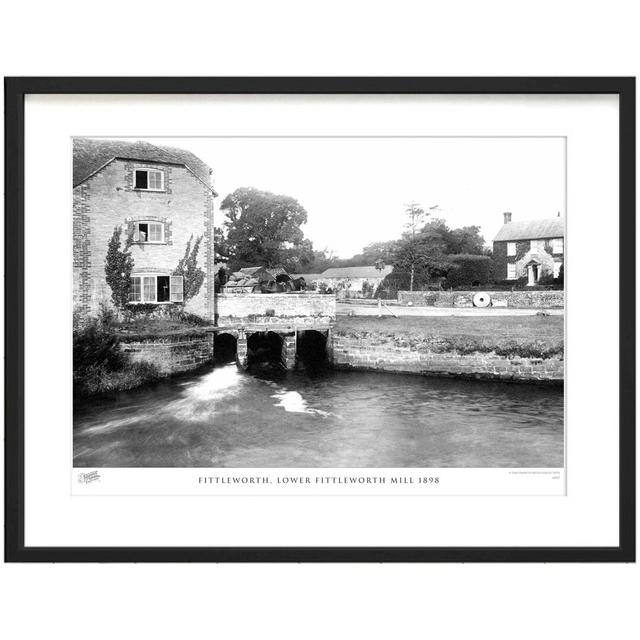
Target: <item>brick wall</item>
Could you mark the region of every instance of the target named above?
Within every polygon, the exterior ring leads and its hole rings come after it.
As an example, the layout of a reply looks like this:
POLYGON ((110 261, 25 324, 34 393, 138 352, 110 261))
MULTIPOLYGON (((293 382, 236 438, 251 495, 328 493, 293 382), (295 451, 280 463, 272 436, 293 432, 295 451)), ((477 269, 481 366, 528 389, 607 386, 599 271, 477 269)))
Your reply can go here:
POLYGON ((328 295, 309 293, 291 294, 220 294, 215 297, 215 309, 219 325, 236 324, 240 322, 251 324, 258 323, 271 323, 308 324, 307 320, 311 322, 327 323, 336 318, 336 301, 334 295, 328 295))
POLYGON ((83 313, 88 313, 91 308, 91 281, 90 277, 91 255, 91 234, 89 213, 90 209, 90 195, 88 183, 84 183, 73 190, 73 292, 74 306, 83 313))
POLYGON ((561 384, 564 378, 564 359, 557 357, 545 359, 498 356, 494 353, 459 354, 455 353, 435 353, 413 350, 409 347, 397 347, 391 338, 387 343, 377 339, 378 344, 372 345, 369 340, 334 335, 332 349, 333 366, 340 369, 374 370, 391 372, 450 377, 561 384))
POLYGON ((132 362, 145 362, 153 364, 164 374, 169 375, 193 370, 213 360, 213 333, 208 333, 180 335, 157 339, 121 343, 121 348, 127 355, 132 362))
MULTIPOLYGON (((487 291, 492 300, 492 304, 514 308, 564 308, 564 291, 522 290, 524 291, 487 291)), ((473 296, 479 291, 416 291, 412 292, 406 291, 398 291, 398 301, 405 305, 410 302, 415 306, 455 307, 473 307, 473 296)))
MULTIPOLYGON (((184 254, 186 244, 191 236, 205 235, 198 258, 199 265, 207 274, 207 263, 211 261, 212 251, 211 241, 213 208, 211 191, 183 166, 115 160, 82 184, 74 188, 73 218, 74 224, 74 305, 86 312, 96 312, 101 301, 110 303, 111 291, 106 282, 104 268, 108 243, 116 226, 122 226, 124 233, 133 220, 156 219, 166 223, 165 244, 134 244, 131 249, 136 271, 157 271, 171 274, 184 254), (165 190, 160 192, 132 190, 133 170, 138 167, 157 166, 165 171, 165 190)), ((207 294, 213 287, 206 279, 198 295, 186 304, 187 311, 209 318, 211 306, 207 294)))

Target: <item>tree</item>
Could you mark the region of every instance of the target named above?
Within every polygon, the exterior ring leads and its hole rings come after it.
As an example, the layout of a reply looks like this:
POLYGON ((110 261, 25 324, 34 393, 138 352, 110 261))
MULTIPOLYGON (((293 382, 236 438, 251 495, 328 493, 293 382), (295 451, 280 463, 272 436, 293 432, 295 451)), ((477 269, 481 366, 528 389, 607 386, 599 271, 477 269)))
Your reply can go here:
POLYGON ((336 266, 339 259, 335 258, 332 251, 327 248, 320 250, 313 250, 313 258, 311 262, 308 266, 308 273, 322 273, 327 269, 336 266))
POLYGON ((301 226, 307 222, 307 211, 294 197, 279 195, 249 187, 237 189, 226 197, 221 205, 221 210, 228 214, 225 222, 227 249, 232 270, 245 266, 264 266, 268 267, 283 266, 290 271, 299 272, 313 260, 313 248, 311 242, 305 238, 301 226))
POLYGON ((378 260, 383 260, 387 264, 393 263, 396 255, 401 246, 401 240, 389 240, 391 241, 376 242, 370 244, 363 248, 362 254, 365 260, 367 265, 373 264, 378 260))
POLYGON ((429 214, 416 202, 412 202, 405 205, 405 210, 408 220, 405 226, 408 230, 408 237, 404 252, 406 261, 408 260, 410 271, 410 291, 413 291, 414 280, 416 264, 420 259, 420 252, 416 240, 417 233, 421 224, 429 214))
POLYGON ((487 251, 484 245, 484 239, 480 234, 480 226, 467 226, 451 230, 448 235, 448 241, 449 245, 447 253, 453 254, 486 255, 487 251))
POLYGON ((417 286, 429 284, 432 280, 445 278, 455 266, 451 256, 459 254, 464 250, 466 254, 481 255, 486 254, 483 238, 479 234, 479 227, 467 227, 451 230, 442 218, 433 218, 417 230, 413 224, 408 225, 410 229, 403 236, 395 252, 394 272, 399 279, 403 273, 408 275, 403 286, 409 286, 411 291, 417 286))
POLYGON ((419 234, 418 241, 422 246, 424 251, 426 251, 433 255, 444 255, 451 253, 450 248, 450 236, 451 232, 444 219, 438 218, 434 218, 424 225, 419 234))
POLYGON ((131 283, 131 274, 134 264, 134 260, 130 253, 130 248, 133 242, 133 234, 128 234, 121 249, 121 241, 122 227, 116 226, 109 242, 105 262, 105 273, 106 281, 112 291, 111 296, 114 305, 119 309, 123 309, 129 300, 129 294, 131 283))
POLYGON ((197 264, 199 250, 203 235, 198 236, 193 242, 193 236, 192 234, 186 245, 184 257, 182 257, 172 275, 183 277, 183 298, 184 302, 196 296, 199 292, 205 278, 205 273, 197 264))
POLYGON ((229 253, 227 243, 223 228, 219 227, 214 227, 214 261, 216 264, 221 263, 226 263, 229 257, 229 253))
POLYGON ((432 279, 445 277, 452 266, 446 255, 439 252, 433 252, 425 238, 417 237, 416 241, 404 243, 397 253, 394 263, 394 273, 404 287, 408 284, 411 290, 416 286, 422 286, 428 284, 432 279), (400 277, 404 274, 404 278, 400 277))

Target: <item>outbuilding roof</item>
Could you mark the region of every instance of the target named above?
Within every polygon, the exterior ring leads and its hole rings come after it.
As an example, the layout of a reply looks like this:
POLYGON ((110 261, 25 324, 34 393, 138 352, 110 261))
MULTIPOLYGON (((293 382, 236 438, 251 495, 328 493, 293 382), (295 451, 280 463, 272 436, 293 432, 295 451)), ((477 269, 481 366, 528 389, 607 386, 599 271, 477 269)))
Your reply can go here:
POLYGON ((380 270, 373 266, 357 266, 355 267, 329 268, 322 273, 322 278, 383 278, 392 272, 393 268, 392 266, 385 266, 380 270))
POLYGON ((306 282, 307 281, 311 281, 320 279, 323 277, 321 273, 309 274, 297 273, 295 274, 291 274, 291 279, 304 278, 306 282))
POLYGON ((195 176, 215 193, 210 184, 210 170, 209 166, 192 153, 186 150, 167 146, 151 144, 143 141, 125 141, 119 140, 76 137, 73 141, 73 187, 78 186, 99 170, 117 158, 149 162, 182 165, 192 172, 195 176))
POLYGON ((519 221, 514 221, 504 224, 494 239, 494 242, 499 241, 508 241, 553 238, 564 238, 565 232, 565 221, 563 217, 554 217, 554 218, 519 221))

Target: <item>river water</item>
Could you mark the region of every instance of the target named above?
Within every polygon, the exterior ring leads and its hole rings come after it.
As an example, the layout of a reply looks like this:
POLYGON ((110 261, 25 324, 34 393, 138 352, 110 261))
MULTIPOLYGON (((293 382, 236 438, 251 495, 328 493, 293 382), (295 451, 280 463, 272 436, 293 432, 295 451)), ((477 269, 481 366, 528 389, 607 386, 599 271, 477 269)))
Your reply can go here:
POLYGON ((563 467, 563 390, 524 384, 468 381, 379 373, 324 371, 312 375, 302 372, 254 375, 238 371, 234 363, 188 377, 169 381, 155 386, 77 405, 74 412, 74 467, 563 467))

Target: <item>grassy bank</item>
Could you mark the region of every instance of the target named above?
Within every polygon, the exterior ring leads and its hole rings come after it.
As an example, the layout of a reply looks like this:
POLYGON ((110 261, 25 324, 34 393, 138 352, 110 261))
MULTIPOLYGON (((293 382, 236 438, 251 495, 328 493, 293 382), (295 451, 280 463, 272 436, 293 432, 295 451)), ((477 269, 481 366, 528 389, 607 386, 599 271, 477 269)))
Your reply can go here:
POLYGON ((96 317, 90 318, 85 322, 75 324, 73 335, 73 370, 74 397, 78 398, 130 390, 169 377, 152 364, 144 362, 131 362, 121 350, 121 343, 125 342, 149 340, 159 340, 177 335, 200 334, 204 332, 203 325, 208 324, 198 317, 179 310, 138 312, 125 314, 119 317, 107 309, 103 309, 96 317))
POLYGON ((454 352, 462 354, 494 352, 502 356, 546 358, 562 356, 564 352, 564 316, 544 316, 456 317, 452 316, 434 317, 403 317, 337 316, 336 334, 369 340, 373 345, 378 341, 387 343, 391 337, 398 346, 427 352, 438 353, 454 352))

